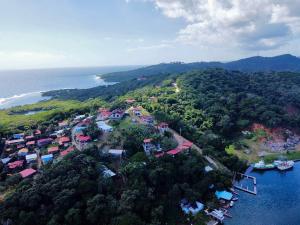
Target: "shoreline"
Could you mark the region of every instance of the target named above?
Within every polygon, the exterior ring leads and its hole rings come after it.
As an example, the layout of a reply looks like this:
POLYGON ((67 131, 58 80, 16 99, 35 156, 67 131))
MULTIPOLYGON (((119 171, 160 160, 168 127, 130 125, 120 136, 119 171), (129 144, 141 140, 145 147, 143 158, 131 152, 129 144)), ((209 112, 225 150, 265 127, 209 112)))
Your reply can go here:
MULTIPOLYGON (((25 93, 16 94, 6 97, 0 97, 0 110, 6 110, 17 106, 21 106, 38 103, 38 102, 50 100, 52 99, 52 96, 48 95, 43 95, 48 92, 55 91, 73 89, 79 89, 75 87, 71 88, 67 87, 65 88, 61 88, 44 90, 40 91, 25 92, 25 93)), ((89 86, 85 88, 91 88, 99 86, 104 86, 113 85, 119 82, 108 82, 101 78, 102 75, 98 74, 93 74, 95 75, 90 75, 95 82, 93 86, 89 86)), ((78 88, 81 89, 86 89, 84 88, 78 88)))

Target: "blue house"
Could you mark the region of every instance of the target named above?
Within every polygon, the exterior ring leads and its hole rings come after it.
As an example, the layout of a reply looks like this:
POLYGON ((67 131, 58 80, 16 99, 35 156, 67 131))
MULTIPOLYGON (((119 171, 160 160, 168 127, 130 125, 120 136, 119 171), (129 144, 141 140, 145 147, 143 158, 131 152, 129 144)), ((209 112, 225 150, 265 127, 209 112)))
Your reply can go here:
POLYGON ((41 156, 41 161, 42 159, 43 164, 46 164, 52 161, 53 159, 53 154, 47 154, 49 155, 45 155, 41 156))

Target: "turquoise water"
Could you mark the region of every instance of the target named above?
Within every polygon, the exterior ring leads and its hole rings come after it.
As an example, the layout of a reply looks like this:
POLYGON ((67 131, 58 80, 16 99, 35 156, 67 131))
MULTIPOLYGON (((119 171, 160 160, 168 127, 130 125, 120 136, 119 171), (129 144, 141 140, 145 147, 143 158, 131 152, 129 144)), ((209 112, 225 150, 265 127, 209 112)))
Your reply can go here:
POLYGON ((232 209, 230 209, 230 214, 234 217, 231 219, 226 219, 225 225, 300 225, 300 163, 296 163, 292 171, 280 172, 276 170, 261 172, 252 172, 251 175, 256 177, 257 179, 258 194, 256 196, 240 192, 239 200, 236 203, 232 209))
POLYGON ((70 68, 48 69, 22 70, 0 71, 0 108, 7 108, 12 106, 28 104, 36 102, 47 98, 41 97, 41 92, 45 91, 69 88, 89 88, 102 85, 109 85, 110 83, 105 82, 97 76, 103 74, 118 71, 122 71, 137 68, 137 66, 117 66, 113 67, 102 67, 80 68, 70 68))

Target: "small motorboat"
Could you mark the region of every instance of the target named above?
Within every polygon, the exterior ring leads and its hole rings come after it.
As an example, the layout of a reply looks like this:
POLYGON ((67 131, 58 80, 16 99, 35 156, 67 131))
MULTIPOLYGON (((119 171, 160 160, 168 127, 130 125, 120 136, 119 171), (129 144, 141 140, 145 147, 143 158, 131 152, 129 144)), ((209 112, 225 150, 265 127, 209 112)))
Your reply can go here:
POLYGON ((234 203, 234 201, 230 201, 230 205, 229 203, 230 207, 233 207, 234 203))
POLYGON ((238 199, 239 198, 236 197, 232 198, 232 201, 237 201, 238 199))

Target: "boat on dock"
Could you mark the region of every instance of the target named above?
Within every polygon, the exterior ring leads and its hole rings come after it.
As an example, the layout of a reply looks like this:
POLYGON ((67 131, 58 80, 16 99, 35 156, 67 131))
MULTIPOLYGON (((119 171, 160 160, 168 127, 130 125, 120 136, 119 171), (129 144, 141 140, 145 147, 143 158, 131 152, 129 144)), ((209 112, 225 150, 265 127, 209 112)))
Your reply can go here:
POLYGON ((277 169, 280 169, 278 170, 283 171, 287 170, 292 169, 294 165, 294 161, 290 160, 291 161, 283 161, 277 165, 277 169))
POLYGON ((254 164, 253 167, 253 169, 258 170, 270 170, 275 168, 277 167, 273 164, 264 164, 266 163, 262 160, 260 161, 259 162, 254 164))

